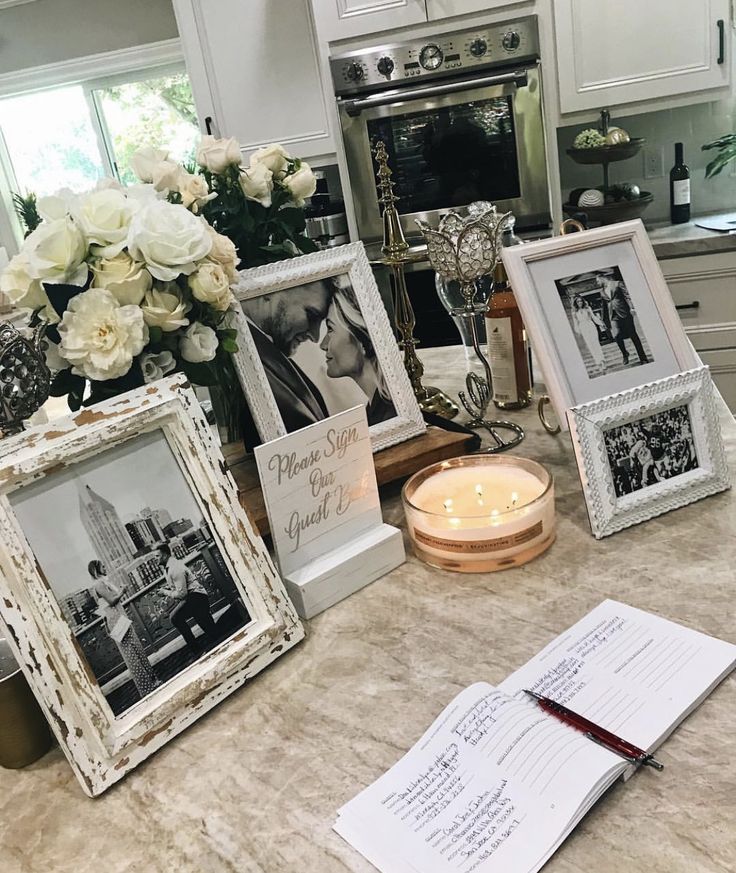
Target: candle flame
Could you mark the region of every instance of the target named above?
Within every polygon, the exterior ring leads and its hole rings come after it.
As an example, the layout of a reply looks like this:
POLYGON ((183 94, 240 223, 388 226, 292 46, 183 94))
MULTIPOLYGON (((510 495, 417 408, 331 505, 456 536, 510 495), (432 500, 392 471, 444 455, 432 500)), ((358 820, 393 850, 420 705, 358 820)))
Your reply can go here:
POLYGON ((491 517, 496 517, 499 515, 499 511, 496 509, 492 509, 490 515, 491 513, 491 517))
POLYGON ((481 484, 477 484, 475 487, 475 491, 478 496, 482 496, 483 494, 483 489, 481 484))
POLYGON ((519 497, 517 492, 512 492, 511 497, 512 506, 513 505, 515 505, 518 501, 519 497))
POLYGON ((455 528, 459 527, 461 523, 461 519, 456 517, 451 517, 449 520, 450 525, 455 528))
POLYGON ((447 512, 451 512, 453 507, 453 501, 450 497, 444 501, 443 505, 445 509, 447 512))

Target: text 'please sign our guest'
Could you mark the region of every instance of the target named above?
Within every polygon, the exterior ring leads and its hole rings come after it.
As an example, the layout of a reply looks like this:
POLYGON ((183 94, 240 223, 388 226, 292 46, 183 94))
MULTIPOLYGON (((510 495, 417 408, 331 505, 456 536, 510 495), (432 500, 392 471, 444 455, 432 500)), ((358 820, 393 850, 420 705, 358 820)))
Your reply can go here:
POLYGON ((359 406, 257 447, 255 453, 279 564, 283 574, 288 575, 382 523, 380 506, 365 408, 359 406))

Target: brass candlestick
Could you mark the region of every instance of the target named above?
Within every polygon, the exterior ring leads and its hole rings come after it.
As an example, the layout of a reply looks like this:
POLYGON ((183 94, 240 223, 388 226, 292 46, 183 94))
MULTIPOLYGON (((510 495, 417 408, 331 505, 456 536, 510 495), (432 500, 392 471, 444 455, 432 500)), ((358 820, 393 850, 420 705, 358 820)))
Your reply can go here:
POLYGON ((388 165, 388 156, 383 141, 377 141, 374 151, 375 159, 378 166, 377 176, 380 194, 379 201, 383 206, 383 225, 384 235, 382 249, 383 258, 379 261, 391 270, 391 276, 397 328, 400 334, 399 346, 404 354, 404 365, 421 410, 449 419, 456 417, 459 413, 459 407, 439 388, 422 385, 423 366, 415 351, 418 343, 413 334, 416 323, 415 315, 407 290, 405 278, 405 265, 419 259, 410 253, 410 248, 405 239, 395 204, 398 199, 393 191, 394 184, 391 180, 392 172, 388 165))

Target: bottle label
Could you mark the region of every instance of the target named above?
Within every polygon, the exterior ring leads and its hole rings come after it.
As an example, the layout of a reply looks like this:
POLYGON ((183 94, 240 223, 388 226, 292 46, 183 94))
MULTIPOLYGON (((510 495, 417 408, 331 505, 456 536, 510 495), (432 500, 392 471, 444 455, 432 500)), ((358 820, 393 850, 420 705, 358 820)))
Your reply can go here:
POLYGON ((689 205, 691 201, 691 191, 690 180, 673 181, 673 205, 678 206, 689 205))
POLYGON ((513 342, 512 322, 510 317, 493 317, 486 319, 488 350, 493 382, 493 400, 497 402, 509 402, 514 403, 518 401, 518 394, 515 365, 513 342))

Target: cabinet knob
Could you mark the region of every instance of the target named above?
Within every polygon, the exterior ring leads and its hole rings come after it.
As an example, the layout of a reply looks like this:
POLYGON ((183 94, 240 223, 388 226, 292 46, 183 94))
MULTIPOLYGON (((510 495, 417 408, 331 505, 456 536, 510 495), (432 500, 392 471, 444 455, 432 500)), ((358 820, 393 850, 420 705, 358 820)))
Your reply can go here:
POLYGON ((212 116, 208 116, 204 119, 206 131, 208 135, 212 135, 212 128, 213 120, 212 116))
POLYGON ((719 54, 717 60, 717 64, 722 65, 725 61, 725 23, 723 19, 719 19, 716 23, 719 33, 719 54))

